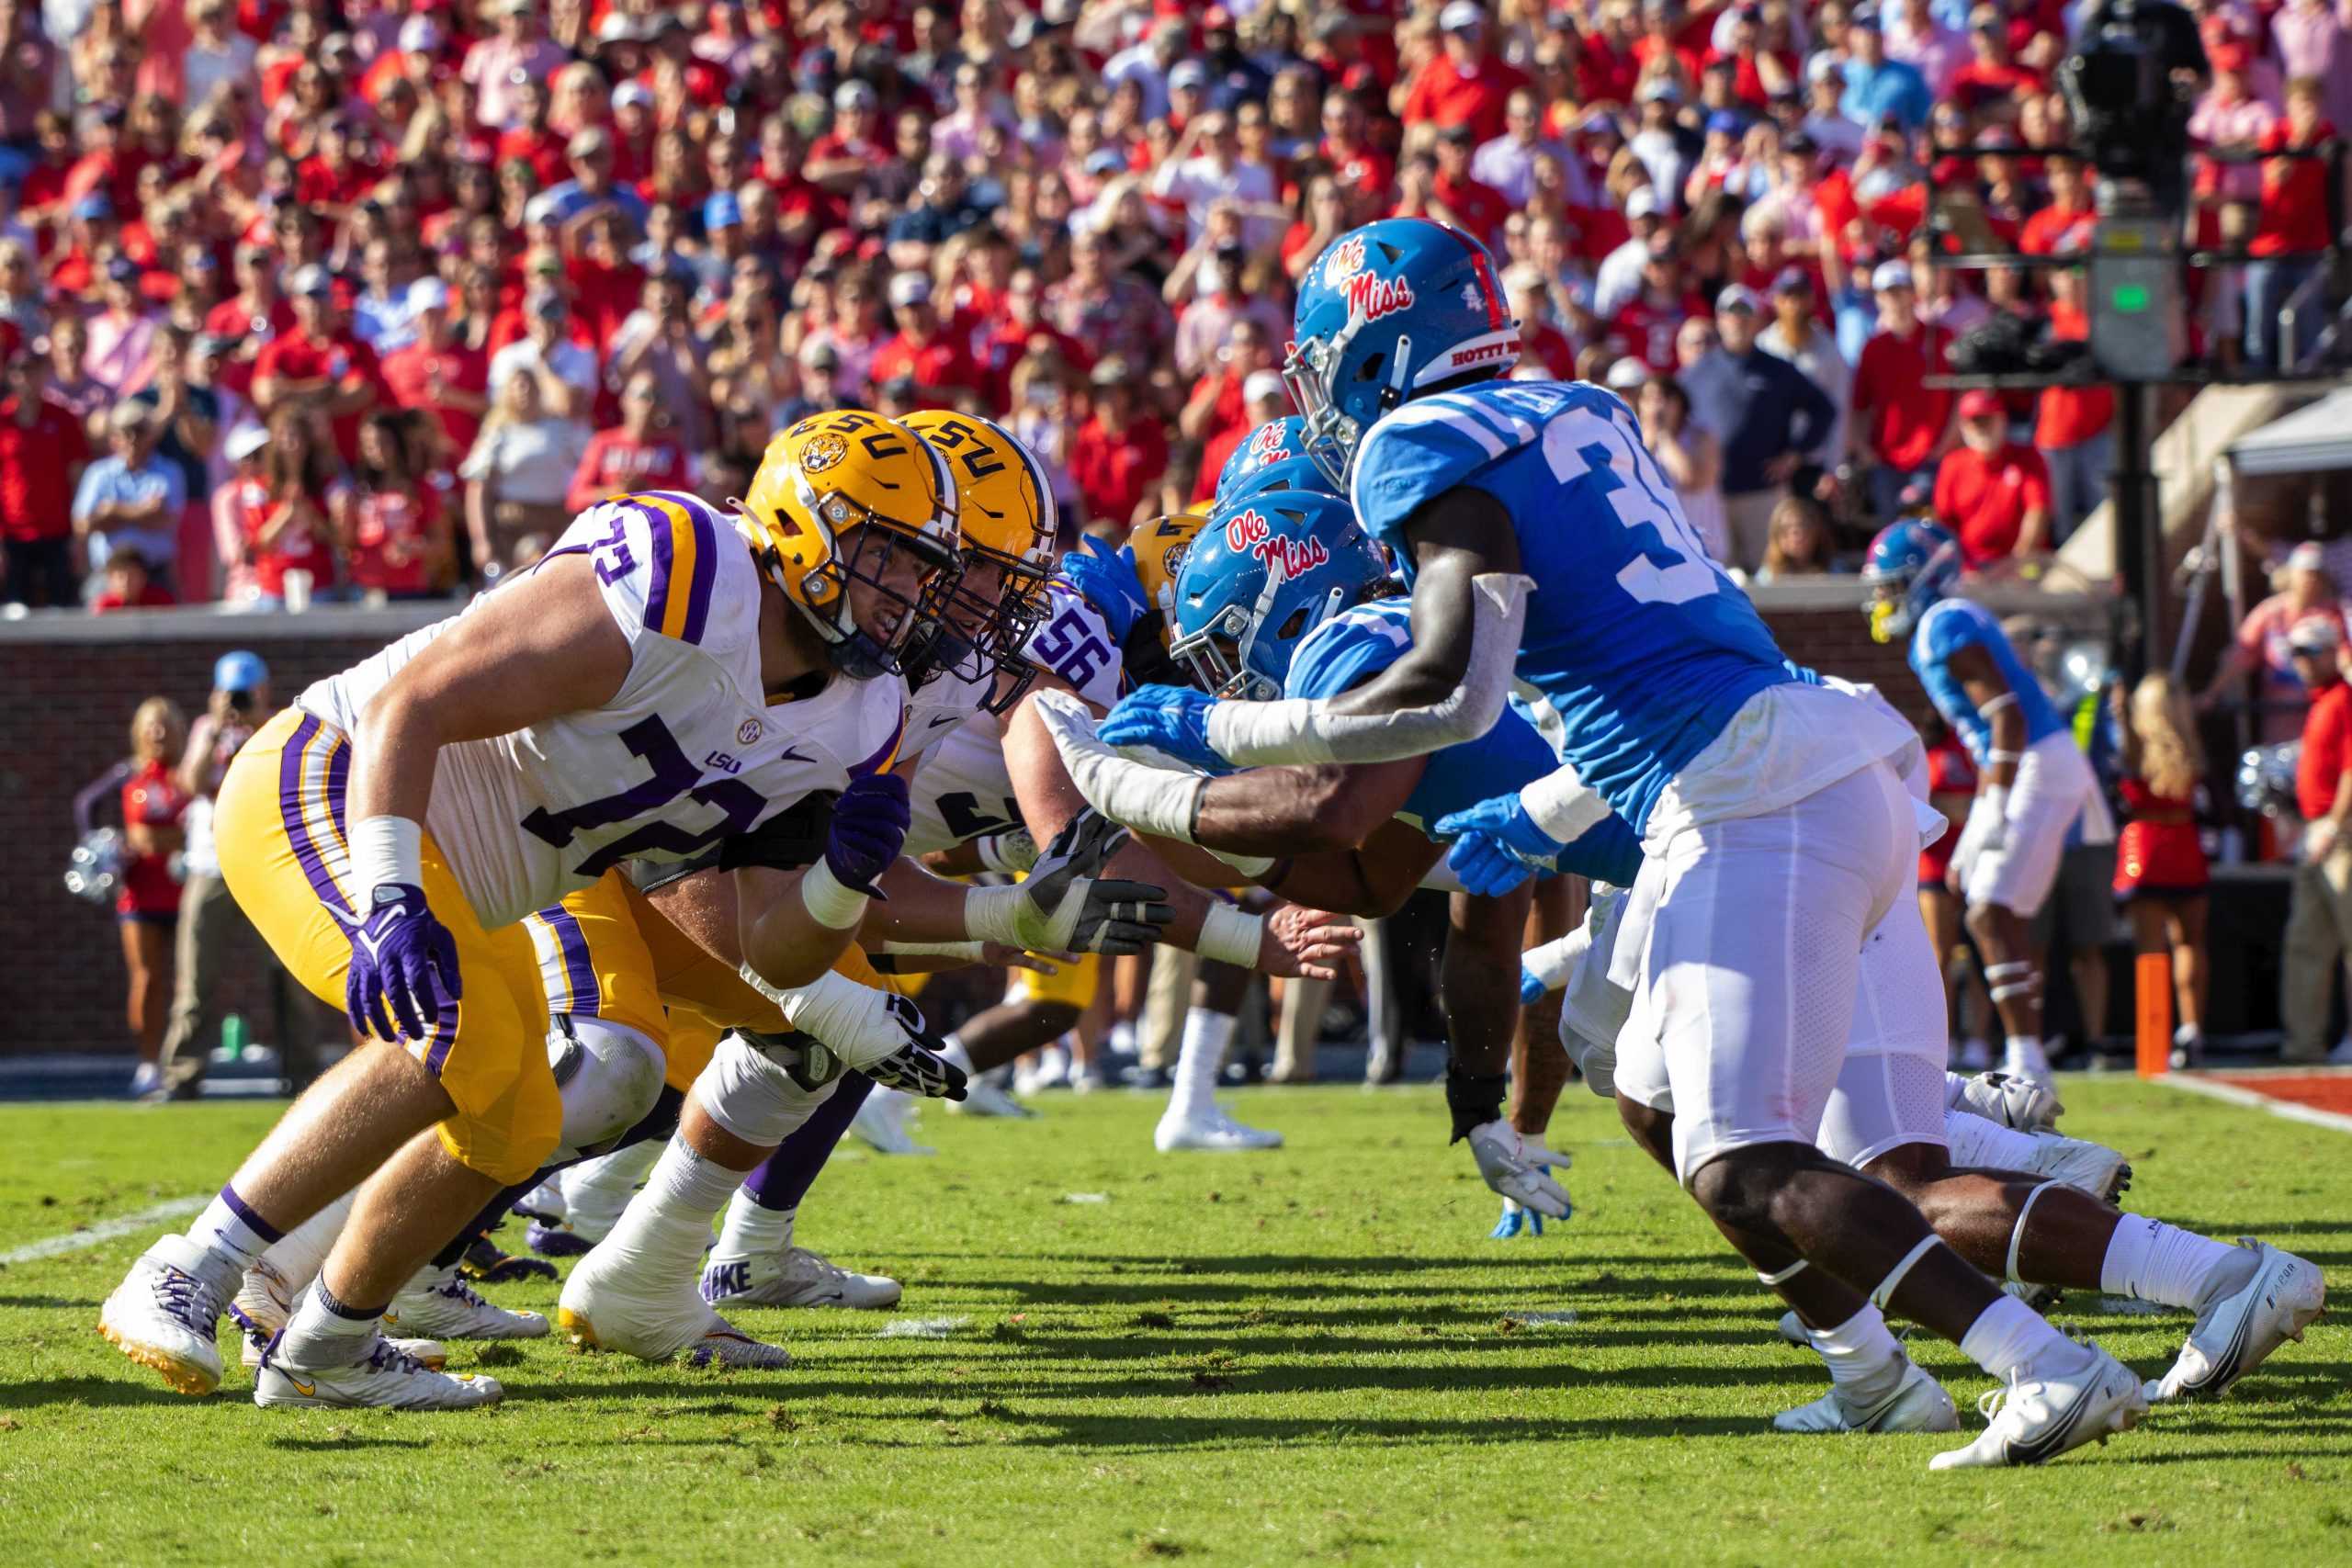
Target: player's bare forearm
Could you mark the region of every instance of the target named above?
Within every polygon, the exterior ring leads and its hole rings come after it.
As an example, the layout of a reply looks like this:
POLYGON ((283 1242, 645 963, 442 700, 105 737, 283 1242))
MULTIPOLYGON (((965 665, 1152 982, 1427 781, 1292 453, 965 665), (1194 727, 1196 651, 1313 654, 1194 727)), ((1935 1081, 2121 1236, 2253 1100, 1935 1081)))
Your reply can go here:
POLYGON ((965 911, 969 886, 933 875, 914 861, 900 859, 885 871, 876 883, 884 896, 871 903, 858 930, 860 942, 870 950, 879 951, 885 942, 924 942, 970 940, 965 911))
POLYGON ((1457 692, 1469 670, 1475 621, 1473 580, 1480 575, 1519 571, 1518 541, 1508 513, 1496 499, 1475 488, 1458 486, 1420 507, 1404 525, 1405 543, 1415 562, 1416 579, 1411 603, 1412 649, 1376 677, 1329 701, 1334 715, 1372 716, 1437 705, 1457 692))
POLYGON ((1202 795, 1193 837, 1202 845, 1229 852, 1276 856, 1353 849, 1361 845, 1406 802, 1428 765, 1425 756, 1382 763, 1300 765, 1255 769, 1212 782, 1202 795))
POLYGON ((506 734, 560 715, 601 707, 617 694, 630 671, 631 649, 602 601, 588 556, 560 557, 522 578, 453 624, 422 649, 369 701, 359 717, 347 798, 348 815, 355 819, 388 814, 422 821, 428 805, 439 747, 506 734))
POLYGON ((1971 646, 1956 650, 1949 659, 1951 672, 1980 713, 1985 713, 1989 734, 1988 750, 1994 757, 1984 770, 1983 782, 1986 786, 2008 787, 2015 780, 2018 758, 2027 747, 2027 723, 2018 695, 1989 653, 1980 647, 1971 646))
POLYGON ((1363 847, 1304 855, 1272 872, 1263 885, 1292 901, 1352 917, 1381 918, 1396 913, 1417 888, 1442 854, 1442 848, 1402 822, 1393 822, 1374 833, 1363 847))
POLYGON ((753 867, 734 873, 738 908, 737 931, 742 961, 771 986, 787 989, 812 984, 832 967, 853 942, 858 928, 833 929, 816 921, 800 895, 799 883, 806 871, 785 872, 753 867))
POLYGON ((927 852, 917 858, 921 866, 937 875, 946 877, 974 875, 989 869, 981 860, 978 840, 967 840, 944 849, 927 852))

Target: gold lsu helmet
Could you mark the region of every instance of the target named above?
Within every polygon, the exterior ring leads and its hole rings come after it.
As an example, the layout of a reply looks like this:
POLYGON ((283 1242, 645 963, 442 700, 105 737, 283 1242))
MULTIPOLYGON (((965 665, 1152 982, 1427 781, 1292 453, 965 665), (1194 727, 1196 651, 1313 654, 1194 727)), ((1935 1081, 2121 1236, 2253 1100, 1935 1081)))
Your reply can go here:
POLYGON ((811 415, 773 436, 738 512, 761 567, 824 637, 834 665, 857 680, 899 671, 903 650, 922 640, 959 567, 956 486, 939 453, 897 421, 864 411, 842 410, 811 415), (887 639, 877 640, 855 623, 847 589, 852 581, 865 582, 897 602, 901 613, 887 639), (922 590, 912 601, 883 585, 882 575, 901 549, 912 556, 922 573, 922 590))
POLYGON ((1014 677, 1009 691, 999 682, 996 700, 983 705, 989 712, 1007 708, 1027 683, 1030 671, 1015 652, 1046 615, 1046 585, 1054 570, 1058 514, 1046 470, 1022 441, 996 422, 978 416, 933 409, 910 413, 900 422, 940 454, 956 481, 965 571, 951 592, 942 621, 942 634, 923 660, 922 674, 948 672, 977 683, 999 669, 1014 677), (971 572, 979 564, 995 567, 998 586, 992 593, 978 587, 971 572))
POLYGON ((1130 539, 1137 576, 1148 602, 1161 615, 1161 636, 1164 644, 1175 607, 1175 585, 1181 575, 1191 546, 1208 521, 1206 513, 1185 513, 1159 516, 1133 529, 1130 539))

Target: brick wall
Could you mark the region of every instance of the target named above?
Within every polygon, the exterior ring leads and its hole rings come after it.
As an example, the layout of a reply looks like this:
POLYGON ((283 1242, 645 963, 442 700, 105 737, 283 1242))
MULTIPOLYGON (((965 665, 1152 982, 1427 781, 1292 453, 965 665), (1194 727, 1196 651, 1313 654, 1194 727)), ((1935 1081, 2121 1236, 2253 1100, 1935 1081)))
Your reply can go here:
MULTIPOLYGON (((193 716, 204 706, 214 658, 230 648, 252 647, 270 663, 277 698, 288 701, 311 681, 345 667, 424 619, 413 611, 338 610, 295 617, 229 617, 186 612, 103 622, 29 620, 0 626, 0 734, 9 739, 0 749, 0 1054, 58 1049, 130 1049, 123 1018, 124 974, 112 914, 68 897, 60 881, 74 841, 70 801, 79 789, 125 754, 127 721, 139 701, 160 693, 193 716)), ((1871 643, 1849 583, 1759 594, 1768 617, 1791 657, 1834 673, 1877 682, 1906 713, 1925 714, 1926 700, 1895 649, 1871 643)), ((231 1005, 258 1022, 269 1014, 254 953, 233 964, 231 1005)))

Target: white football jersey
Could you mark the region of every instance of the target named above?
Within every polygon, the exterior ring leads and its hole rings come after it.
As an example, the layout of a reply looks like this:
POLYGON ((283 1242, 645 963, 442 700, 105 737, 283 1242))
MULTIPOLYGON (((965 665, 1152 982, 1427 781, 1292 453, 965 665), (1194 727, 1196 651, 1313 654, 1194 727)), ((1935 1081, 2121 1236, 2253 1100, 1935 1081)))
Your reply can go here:
MULTIPOLYGON (((590 555, 606 607, 629 641, 633 662, 620 691, 603 708, 563 715, 506 735, 443 748, 425 823, 484 926, 495 929, 552 904, 628 859, 686 860, 817 792, 895 765, 907 733, 908 704, 898 677, 859 682, 837 675, 814 697, 771 705, 761 680, 758 637, 762 578, 733 523, 694 496, 652 491, 606 501, 580 514, 548 555, 590 555)), ((421 649, 456 622, 455 616, 412 634, 344 673, 311 685, 297 701, 309 714, 350 731, 367 701, 421 649)))

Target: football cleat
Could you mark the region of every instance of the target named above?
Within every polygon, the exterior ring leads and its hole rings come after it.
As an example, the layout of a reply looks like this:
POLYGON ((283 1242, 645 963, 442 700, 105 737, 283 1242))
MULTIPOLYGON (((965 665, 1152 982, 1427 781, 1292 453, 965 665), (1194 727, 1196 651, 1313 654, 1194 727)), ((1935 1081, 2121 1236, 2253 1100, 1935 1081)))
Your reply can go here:
MULTIPOLYGON (((384 1342, 396 1350, 415 1359, 430 1370, 440 1371, 447 1367, 448 1353, 447 1347, 439 1341, 424 1338, 387 1338, 384 1342)), ((275 1334, 260 1334, 248 1330, 243 1336, 240 1355, 241 1364, 249 1371, 257 1371, 275 1334)))
POLYGON ((470 1374, 450 1374, 400 1348, 400 1343, 371 1334, 354 1360, 342 1366, 317 1368, 295 1366, 279 1354, 279 1341, 274 1339, 261 1356, 255 1373, 255 1404, 345 1408, 362 1407, 420 1410, 465 1409, 498 1404, 503 1397, 503 1386, 493 1378, 470 1374))
POLYGON ((2096 1344, 2082 1342, 2064 1371, 2048 1373, 2026 1367, 2012 1372, 2008 1386, 1989 1391, 1978 1403, 1989 1427, 1967 1447, 1939 1453, 1928 1461, 1930 1470, 2038 1464, 2084 1444, 2132 1428, 2148 1410, 2138 1378, 2096 1344))
POLYGON ((2301 1341, 2306 1328, 2324 1310, 2326 1287, 2318 1269, 2307 1260, 2248 1237, 2237 1244, 2251 1253, 2256 1265, 2243 1283, 2201 1309, 2173 1367, 2143 1389, 2150 1402, 2218 1398, 2241 1378, 2255 1370, 2287 1339, 2301 1341))
POLYGON ((436 1268, 429 1265, 408 1282, 384 1312, 384 1324, 408 1337, 481 1340, 528 1338, 543 1337, 550 1331, 547 1318, 537 1313, 509 1311, 485 1300, 462 1278, 458 1267, 436 1268))
POLYGON ((913 1097, 878 1086, 860 1105, 849 1131, 870 1145, 876 1153, 892 1156, 934 1156, 936 1149, 914 1142, 910 1126, 914 1103, 913 1097))
POLYGON ((1962 1086, 1960 1107, 2002 1125, 2028 1133, 2053 1132, 2064 1107, 2052 1085, 2004 1072, 1984 1072, 1966 1079, 1962 1086))
POLYGON ((805 1247, 792 1247, 778 1254, 708 1258, 702 1271, 699 1294, 709 1304, 738 1303, 786 1307, 829 1306, 856 1309, 880 1309, 896 1305, 903 1292, 899 1280, 846 1270, 805 1247))
POLYGON ((1011 1119, 1036 1119, 1040 1112, 1021 1103, 1003 1089, 984 1077, 974 1076, 967 1080, 967 1098, 959 1101, 946 1101, 946 1107, 950 1113, 1011 1119))
POLYGON ((1864 1409, 1850 1406, 1843 1391, 1834 1388, 1815 1402, 1777 1414, 1770 1422, 1775 1430, 1788 1433, 1884 1432, 1952 1432, 1961 1425, 1952 1400, 1932 1376, 1905 1359, 1903 1374, 1891 1393, 1864 1409))
POLYGON ((2108 1203, 2114 1203, 2132 1183, 2132 1170, 2127 1157, 2120 1152, 2097 1144, 2052 1133, 2034 1134, 2035 1154, 2026 1162, 2026 1169, 2066 1184, 2108 1203))
POLYGON ((240 1289, 226 1308, 228 1314, 249 1341, 256 1335, 265 1345, 291 1316, 300 1292, 266 1258, 257 1259, 245 1270, 240 1289))
POLYGON ((1796 1312, 1791 1310, 1783 1313, 1778 1321, 1777 1329, 1779 1337, 1788 1343, 1799 1348, 1811 1348, 1811 1343, 1804 1325, 1796 1312))
POLYGON ((1158 1122, 1153 1142, 1158 1152, 1197 1150, 1225 1152, 1282 1148, 1284 1141, 1281 1133, 1250 1127, 1235 1121, 1219 1107, 1212 1107, 1187 1117, 1171 1109, 1158 1122))
POLYGON ((558 1224, 566 1217, 567 1208, 562 1188, 562 1171, 552 1173, 511 1205, 511 1212, 528 1219, 558 1224))
POLYGON ((223 1368, 217 1342, 218 1322, 235 1275, 233 1264, 185 1235, 170 1235, 149 1247, 102 1305, 98 1332, 130 1359, 159 1372, 173 1390, 189 1395, 206 1395, 219 1386, 223 1368))
POLYGON ((486 1231, 470 1243, 459 1262, 460 1271, 468 1280, 483 1284, 504 1284, 529 1279, 556 1280, 556 1267, 541 1258, 506 1254, 486 1231))
POLYGON ((657 1282, 636 1278, 642 1269, 633 1269, 607 1249, 593 1253, 575 1268, 561 1294, 558 1322, 573 1345, 620 1352, 653 1362, 683 1357, 694 1367, 718 1366, 774 1370, 790 1365, 788 1351, 742 1334, 702 1300, 695 1284, 684 1279, 657 1282))
POLYGON ((596 1244, 595 1239, 583 1235, 571 1224, 559 1221, 552 1224, 535 1219, 527 1225, 526 1233, 526 1245, 532 1252, 547 1257, 573 1257, 584 1255, 596 1244))

